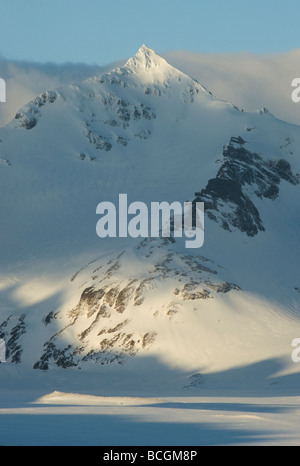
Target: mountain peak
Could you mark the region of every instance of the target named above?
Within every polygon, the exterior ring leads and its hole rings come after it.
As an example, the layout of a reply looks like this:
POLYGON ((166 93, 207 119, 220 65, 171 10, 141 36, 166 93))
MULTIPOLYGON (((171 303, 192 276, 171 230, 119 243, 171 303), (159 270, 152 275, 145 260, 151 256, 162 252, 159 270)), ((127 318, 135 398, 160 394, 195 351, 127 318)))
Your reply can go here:
POLYGON ((144 54, 148 54, 150 53, 155 54, 155 52, 147 46, 144 43, 140 48, 138 52, 139 53, 144 54))
POLYGON ((165 66, 163 67, 169 66, 165 60, 157 54, 151 49, 145 45, 142 45, 138 51, 136 55, 129 59, 125 66, 125 67, 135 71, 139 69, 144 69, 155 68, 161 66, 165 66))

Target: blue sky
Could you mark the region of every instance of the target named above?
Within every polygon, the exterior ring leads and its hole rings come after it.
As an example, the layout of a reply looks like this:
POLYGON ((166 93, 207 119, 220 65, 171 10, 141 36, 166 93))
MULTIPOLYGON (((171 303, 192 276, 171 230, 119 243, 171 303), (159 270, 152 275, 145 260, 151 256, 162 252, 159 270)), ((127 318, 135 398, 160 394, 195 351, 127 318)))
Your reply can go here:
POLYGON ((132 56, 143 42, 160 53, 172 50, 187 50, 195 52, 233 52, 246 51, 256 53, 282 52, 300 47, 299 23, 300 13, 300 4, 298 0, 149 0, 0 0, 1 27, 0 32, 0 55, 8 59, 41 62, 51 61, 56 63, 73 62, 97 63, 101 65, 132 56))

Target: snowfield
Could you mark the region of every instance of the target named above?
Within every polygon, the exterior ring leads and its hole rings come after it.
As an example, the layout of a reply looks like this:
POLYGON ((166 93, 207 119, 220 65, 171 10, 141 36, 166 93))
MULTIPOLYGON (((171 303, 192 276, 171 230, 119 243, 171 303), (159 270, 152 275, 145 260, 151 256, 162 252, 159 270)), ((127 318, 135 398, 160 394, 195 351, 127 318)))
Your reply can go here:
POLYGON ((299 445, 300 363, 292 362, 292 342, 300 336, 299 211, 300 189, 300 127, 279 120, 265 109, 252 113, 242 111, 231 104, 217 99, 199 83, 174 68, 144 45, 124 66, 109 73, 43 93, 19 111, 13 121, 0 130, 0 264, 0 338, 6 343, 6 363, 0 364, 0 445, 102 445, 107 446, 294 445, 299 445), (105 201, 117 204, 120 194, 127 194, 129 202, 205 202, 205 237, 202 249, 185 249, 184 238, 98 238, 96 206, 105 201))
POLYGON ((278 369, 279 363, 274 361, 213 375, 211 388, 202 380, 199 385, 183 389, 179 388, 184 378, 182 373, 161 371, 159 379, 154 382, 149 372, 139 375, 122 371, 111 373, 64 373, 60 371, 51 374, 23 371, 16 367, 0 366, 1 376, 0 427, 2 445, 82 445, 91 446, 171 446, 234 445, 300 445, 299 429, 300 397, 296 394, 298 390, 286 388, 292 380, 295 387, 299 386, 299 376, 276 377, 271 371, 278 369), (265 381, 259 374, 270 374, 265 381), (7 387, 8 380, 17 385, 7 387), (64 389, 75 390, 71 392, 60 391, 64 389), (245 373, 250 385, 245 380, 245 373))

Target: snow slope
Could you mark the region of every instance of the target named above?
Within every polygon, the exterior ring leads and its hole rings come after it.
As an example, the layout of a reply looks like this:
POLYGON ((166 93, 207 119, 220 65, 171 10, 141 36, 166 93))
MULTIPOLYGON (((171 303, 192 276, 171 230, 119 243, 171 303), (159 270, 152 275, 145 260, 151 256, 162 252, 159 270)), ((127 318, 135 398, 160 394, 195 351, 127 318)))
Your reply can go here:
MULTIPOLYGON (((257 395, 256 389, 271 396, 296 395, 299 385, 299 366, 291 361, 291 341, 299 336, 300 279, 298 261, 299 254, 300 128, 277 119, 265 109, 253 114, 241 111, 230 103, 218 100, 196 81, 175 69, 144 45, 124 66, 109 73, 42 94, 19 111, 13 121, 0 130, 0 215, 3 220, 0 231, 0 336, 7 345, 7 363, 0 366, 0 389, 4 395, 3 414, 13 413, 7 390, 19 380, 25 391, 37 387, 26 403, 52 391, 73 392, 109 396, 118 385, 117 396, 178 396, 192 389, 196 396, 204 390, 221 389, 257 395), (200 201, 205 203, 205 244, 200 250, 186 250, 181 239, 99 238, 96 234, 96 206, 103 201, 117 202, 120 193, 127 193, 129 202, 178 201, 200 201), (41 382, 41 377, 49 377, 49 391, 41 382), (81 371, 91 376, 81 379, 81 371)), ((291 439, 293 419, 286 435, 291 439)), ((220 443, 227 443, 227 438, 220 436, 220 443)), ((275 411, 269 409, 270 421, 275 411)))

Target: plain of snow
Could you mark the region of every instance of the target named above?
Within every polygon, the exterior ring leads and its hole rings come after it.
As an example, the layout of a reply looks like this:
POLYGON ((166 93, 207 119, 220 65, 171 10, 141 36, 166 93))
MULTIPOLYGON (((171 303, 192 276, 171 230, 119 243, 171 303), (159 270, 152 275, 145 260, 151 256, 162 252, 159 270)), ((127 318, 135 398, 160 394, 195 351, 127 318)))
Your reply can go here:
MULTIPOLYGON (((149 373, 106 373, 64 373, 60 371, 49 374, 32 372, 1 364, 0 369, 1 378, 0 431, 1 445, 43 445, 132 446, 173 446, 232 445, 300 445, 299 425, 300 399, 296 392, 282 386, 278 388, 279 380, 271 374, 269 380, 251 381, 248 388, 244 382, 239 386, 246 372, 256 379, 260 372, 266 374, 263 367, 241 368, 241 375, 236 368, 236 378, 232 374, 227 378, 236 385, 230 387, 223 374, 216 375, 211 387, 178 389, 182 380, 182 374, 162 371, 155 383, 149 373), (3 388, 3 379, 11 372, 9 380, 17 385, 3 388)), ((275 360, 272 369, 277 369, 275 360)))

